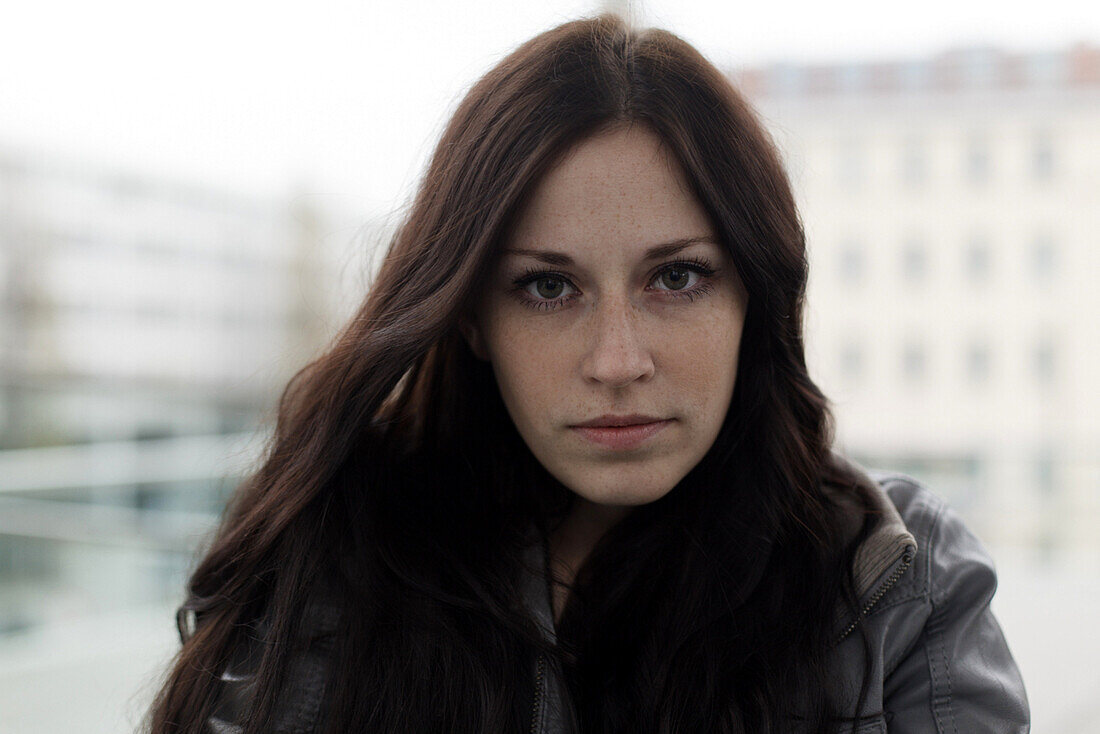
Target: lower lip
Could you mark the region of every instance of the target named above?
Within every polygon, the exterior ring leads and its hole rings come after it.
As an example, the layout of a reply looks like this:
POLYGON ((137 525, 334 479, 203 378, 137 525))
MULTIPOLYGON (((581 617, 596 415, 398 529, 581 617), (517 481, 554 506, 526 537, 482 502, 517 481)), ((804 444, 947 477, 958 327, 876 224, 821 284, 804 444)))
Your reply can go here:
POLYGON ((655 422, 617 427, 595 427, 573 426, 572 428, 591 441, 611 449, 622 450, 634 448, 640 445, 666 427, 672 421, 671 419, 655 422))

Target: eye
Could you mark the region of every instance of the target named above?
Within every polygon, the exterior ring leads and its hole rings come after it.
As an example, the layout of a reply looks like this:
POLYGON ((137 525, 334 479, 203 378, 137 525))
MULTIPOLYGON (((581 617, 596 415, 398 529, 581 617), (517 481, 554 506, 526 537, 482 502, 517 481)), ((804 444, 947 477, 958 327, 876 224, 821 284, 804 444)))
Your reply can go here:
POLYGON ((552 310, 570 300, 572 295, 567 289, 577 290, 564 275, 551 271, 532 269, 528 270, 514 281, 515 289, 523 304, 538 310, 552 310))
POLYGON ((690 257, 682 260, 665 264, 660 269, 652 281, 657 285, 656 289, 671 298, 685 298, 692 303, 696 297, 708 294, 713 288, 713 278, 719 271, 704 257, 690 257))
POLYGON ((657 281, 666 286, 668 290, 678 291, 687 288, 691 280, 692 275, 696 275, 696 282, 700 276, 700 272, 680 266, 678 267, 674 266, 666 269, 659 273, 657 281))
POLYGON ((536 293, 539 297, 550 299, 555 299, 561 296, 565 288, 566 282, 560 278, 551 276, 549 277, 543 277, 531 282, 527 285, 534 285, 536 293))

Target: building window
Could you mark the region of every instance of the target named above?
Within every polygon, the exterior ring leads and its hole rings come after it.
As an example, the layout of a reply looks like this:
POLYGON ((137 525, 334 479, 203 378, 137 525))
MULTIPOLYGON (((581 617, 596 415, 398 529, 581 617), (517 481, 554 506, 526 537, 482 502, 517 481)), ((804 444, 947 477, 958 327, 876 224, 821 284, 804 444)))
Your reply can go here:
POLYGON ((791 64, 778 64, 771 68, 768 81, 771 89, 778 96, 793 96, 800 92, 803 81, 803 77, 798 66, 791 64))
POLYGON ((991 247, 988 241, 982 236, 973 236, 966 246, 964 267, 968 281, 976 283, 988 280, 992 267, 991 247))
POLYGON ((843 378, 849 382, 856 382, 863 378, 864 370, 864 353, 861 345, 853 340, 843 345, 840 351, 840 371, 843 378))
POLYGON ((904 140, 902 144, 900 167, 900 176, 903 183, 910 187, 919 187, 927 181, 928 175, 928 166, 926 145, 922 139, 914 136, 904 140))
POLYGON ((983 133, 974 133, 968 139, 966 144, 965 163, 966 180, 975 184, 982 184, 989 180, 991 172, 991 155, 987 136, 983 133))
POLYGON ((902 376, 908 382, 919 382, 924 380, 927 370, 927 355, 924 345, 914 342, 910 342, 903 347, 902 354, 902 376))
POLYGON ((1053 143, 1050 133, 1045 130, 1033 133, 1031 156, 1031 177, 1037 181, 1044 181, 1053 177, 1055 166, 1053 143))
POLYGON ((1054 383, 1056 376, 1056 359, 1054 346, 1050 337, 1043 337, 1034 348, 1032 354, 1032 371, 1035 381, 1042 386, 1049 386, 1054 383))
POLYGON ((984 341, 978 340, 968 345, 966 352, 966 371, 968 381, 972 384, 984 384, 989 380, 991 358, 989 346, 984 341))
POLYGON ((961 58, 959 60, 961 74, 965 81, 966 86, 972 88, 987 88, 995 85, 998 79, 1000 57, 998 53, 990 49, 980 48, 974 48, 962 52, 961 58))
POLYGON ((839 252, 839 277, 842 283, 849 285, 855 285, 863 281, 866 268, 866 256, 864 246, 859 241, 849 240, 842 245, 839 252))
POLYGON ((839 90, 843 93, 857 93, 863 90, 865 85, 867 68, 865 64, 858 63, 842 65, 836 69, 836 79, 839 90))
POLYGON ((1065 77, 1065 54, 1054 52, 1041 54, 1029 54, 1025 63, 1025 76, 1028 83, 1037 87, 1048 87, 1058 84, 1065 77))
POLYGON ((1057 265, 1057 257, 1056 248, 1052 237, 1046 234, 1039 234, 1031 242, 1031 271, 1035 281, 1042 284, 1050 281, 1054 275, 1057 265))
POLYGON ((901 275, 903 280, 911 284, 923 283, 926 279, 928 268, 928 253, 924 242, 916 238, 912 238, 904 245, 901 255, 901 275))
POLYGON ((865 164, 863 147, 860 141, 853 139, 841 140, 838 150, 837 170, 839 183, 843 186, 849 188, 857 188, 862 184, 865 174, 865 164))
POLYGON ((1056 492, 1055 460, 1053 451, 1047 446, 1037 452, 1035 456, 1035 482, 1036 488, 1041 495, 1048 497, 1056 492))
POLYGON ((808 68, 805 72, 805 76, 804 89, 805 93, 812 95, 832 93, 836 88, 836 76, 834 67, 824 66, 808 68))
POLYGON ((920 61, 918 62, 902 62, 898 68, 898 76, 903 89, 910 92, 923 91, 931 86, 932 79, 931 66, 926 62, 920 61))

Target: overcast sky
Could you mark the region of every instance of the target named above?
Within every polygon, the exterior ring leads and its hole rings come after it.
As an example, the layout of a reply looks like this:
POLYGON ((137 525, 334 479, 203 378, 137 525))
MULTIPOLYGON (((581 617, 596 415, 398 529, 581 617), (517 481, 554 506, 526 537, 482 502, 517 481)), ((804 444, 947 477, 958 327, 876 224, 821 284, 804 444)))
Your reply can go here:
MULTIPOLYGON (((380 1, 324 0, 294 3, 199 0, 174 4, 143 0, 36 0, 5 3, 0 14, 0 152, 56 158, 181 179, 231 191, 265 195, 301 190, 334 206, 370 214, 391 212, 404 203, 448 114, 471 83, 517 44, 552 25, 599 10, 602 3, 561 0, 380 1)), ((649 0, 636 7, 646 25, 663 26, 687 38, 719 65, 915 57, 961 45, 988 44, 1019 51, 1060 48, 1077 41, 1100 42, 1100 3, 1059 0, 1026 3, 929 0, 919 3, 857 2, 740 3, 733 0, 649 0)))

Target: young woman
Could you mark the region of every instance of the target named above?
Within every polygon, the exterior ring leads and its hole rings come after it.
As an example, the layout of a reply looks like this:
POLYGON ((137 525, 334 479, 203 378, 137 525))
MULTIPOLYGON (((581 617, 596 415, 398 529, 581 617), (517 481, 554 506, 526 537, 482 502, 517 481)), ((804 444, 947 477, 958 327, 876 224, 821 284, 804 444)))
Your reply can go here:
POLYGON ((1029 716, 1022 681, 988 604, 996 583, 990 560, 956 515, 909 477, 867 473, 832 452, 828 402, 806 373, 801 318, 807 274, 805 242, 790 189, 773 146, 748 106, 725 77, 682 40, 662 30, 637 31, 609 15, 561 25, 524 44, 473 86, 443 134, 419 191, 362 306, 326 353, 295 376, 280 401, 275 435, 260 469, 239 489, 212 547, 191 578, 189 600, 178 616, 184 645, 150 716, 155 732, 906 732, 1024 732, 1029 716))

